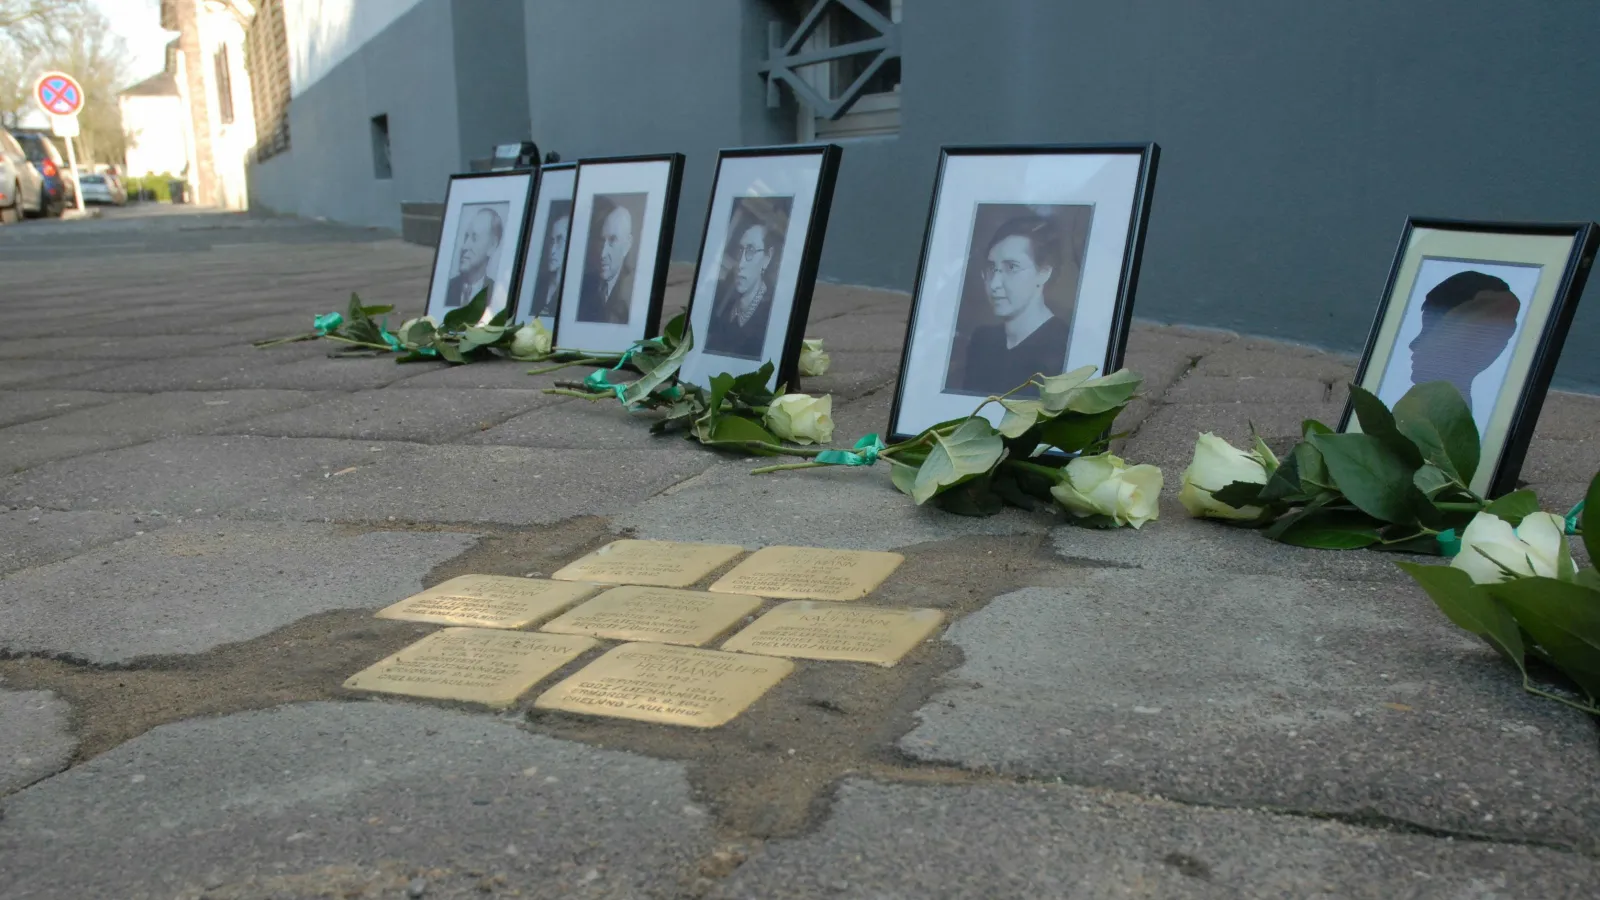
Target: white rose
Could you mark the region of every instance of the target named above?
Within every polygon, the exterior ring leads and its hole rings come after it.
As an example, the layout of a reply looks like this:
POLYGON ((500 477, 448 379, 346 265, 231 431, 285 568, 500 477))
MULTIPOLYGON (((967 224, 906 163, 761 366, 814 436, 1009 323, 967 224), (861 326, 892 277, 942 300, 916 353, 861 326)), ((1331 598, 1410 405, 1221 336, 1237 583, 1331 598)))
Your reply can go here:
POLYGON ((823 350, 823 339, 804 339, 799 360, 799 373, 803 376, 820 376, 826 373, 830 364, 830 355, 823 350))
POLYGON ((523 358, 542 356, 551 352, 552 334, 535 318, 515 331, 511 347, 512 356, 523 358))
POLYGON ((1121 458, 1108 454, 1075 458, 1064 468, 1065 480, 1051 488, 1052 496, 1067 510, 1079 518, 1094 515, 1110 516, 1118 525, 1131 525, 1137 529, 1147 522, 1157 519, 1159 495, 1163 485, 1163 475, 1158 467, 1150 465, 1127 466, 1121 458))
POLYGON ((765 425, 779 438, 801 444, 826 443, 832 441, 833 423, 831 416, 831 395, 818 398, 803 394, 787 394, 774 400, 765 414, 765 425))
POLYGON ((1199 434, 1191 464, 1183 473, 1179 499, 1192 516, 1247 520, 1261 515, 1261 508, 1252 506, 1239 508, 1229 506, 1215 499, 1211 493, 1236 482, 1265 484, 1269 478, 1260 456, 1237 449, 1211 432, 1199 434))
POLYGON ((424 335, 432 335, 437 329, 437 324, 429 315, 406 320, 394 334, 405 345, 414 348, 422 342, 424 335), (412 332, 414 326, 420 326, 425 324, 427 327, 413 337, 412 332))
POLYGON ((1527 515, 1515 530, 1505 521, 1490 513, 1479 512, 1461 534, 1461 550, 1451 562, 1452 566, 1467 572, 1475 583, 1492 584, 1518 577, 1537 576, 1568 579, 1575 575, 1576 567, 1565 550, 1564 519, 1551 513, 1540 512, 1527 515))

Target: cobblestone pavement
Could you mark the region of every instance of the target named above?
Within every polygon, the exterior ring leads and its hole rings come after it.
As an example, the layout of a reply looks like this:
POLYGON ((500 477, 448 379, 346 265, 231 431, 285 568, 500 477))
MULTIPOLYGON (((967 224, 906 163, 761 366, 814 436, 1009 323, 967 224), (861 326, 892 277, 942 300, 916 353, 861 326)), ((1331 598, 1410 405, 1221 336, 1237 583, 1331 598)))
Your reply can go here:
MULTIPOLYGON (((250 340, 305 331, 314 313, 343 307, 350 292, 418 314, 433 253, 375 232, 288 220, 172 211, 0 229, 0 753, 0 898, 595 897, 1591 897, 1600 876, 1600 746, 1586 716, 1528 695, 1488 648, 1453 628, 1383 554, 1302 551, 1184 516, 1174 497, 1197 431, 1291 441, 1304 418, 1337 419, 1353 359, 1229 333, 1139 324, 1127 352, 1147 388, 1121 421, 1127 457, 1165 469, 1163 517, 1142 531, 1092 532, 1018 510, 978 521, 915 508, 875 470, 747 475, 751 464, 648 432, 618 409, 541 393, 554 380, 514 363, 400 366, 387 359, 329 359, 315 342, 253 350, 250 340), (543 574, 620 534, 716 542, 898 549, 908 562, 866 602, 945 609, 949 627, 894 668, 808 662, 729 726, 705 733, 532 710, 531 696, 509 711, 350 694, 342 679, 433 629, 372 618, 371 611, 459 573, 543 574)), ((840 442, 885 427, 909 305, 903 293, 821 285, 807 333, 827 339, 835 369, 804 388, 833 394, 840 442)), ((1552 509, 1571 506, 1600 461, 1600 398, 1558 393, 1548 402, 1523 473, 1552 509)), ((690 271, 673 268, 667 305, 684 304, 690 271)))

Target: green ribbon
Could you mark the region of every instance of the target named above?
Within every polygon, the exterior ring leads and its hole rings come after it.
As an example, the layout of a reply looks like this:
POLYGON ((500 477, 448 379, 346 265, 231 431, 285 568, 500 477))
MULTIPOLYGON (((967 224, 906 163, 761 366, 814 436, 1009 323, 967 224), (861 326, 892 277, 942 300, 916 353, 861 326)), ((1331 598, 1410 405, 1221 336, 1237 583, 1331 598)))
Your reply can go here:
POLYGON ((384 327, 380 325, 379 331, 382 338, 393 352, 401 352, 406 349, 403 344, 397 337, 391 333, 384 327))
POLYGON ((314 330, 319 336, 323 336, 339 328, 343 323, 343 316, 337 312, 332 312, 316 316, 313 323, 314 330))
POLYGON ((595 393, 614 393, 618 400, 621 402, 628 385, 624 384, 619 385, 611 383, 607 374, 617 369, 597 369, 590 373, 583 381, 585 388, 595 393))
POLYGON ((1450 557, 1458 555, 1461 550, 1461 540, 1455 529, 1448 529, 1437 534, 1436 539, 1440 547, 1441 554, 1450 557))
POLYGON ((861 438, 854 446, 853 450, 825 450, 812 459, 815 463, 851 466, 872 466, 877 460, 880 452, 888 448, 875 433, 861 438))
POLYGON ((1585 506, 1586 501, 1580 500, 1576 506, 1569 512, 1565 518, 1565 534, 1572 535, 1580 533, 1579 528, 1585 506))

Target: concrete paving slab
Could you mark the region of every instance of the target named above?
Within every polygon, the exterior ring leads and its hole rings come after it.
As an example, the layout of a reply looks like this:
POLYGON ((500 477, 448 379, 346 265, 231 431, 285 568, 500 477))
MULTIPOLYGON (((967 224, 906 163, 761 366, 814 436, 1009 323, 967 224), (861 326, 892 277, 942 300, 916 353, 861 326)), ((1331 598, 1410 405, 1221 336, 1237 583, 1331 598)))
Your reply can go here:
POLYGON ((1600 868, 1594 859, 1538 848, 1455 841, 1254 812, 1202 809, 1156 800, 1062 786, 911 786, 851 780, 841 786, 833 813, 815 833, 799 839, 770 842, 710 894, 716 898, 807 898, 823 896, 889 898, 1190 898, 1421 898, 1512 897, 1581 898, 1590 896, 1600 868))
POLYGON ((374 464, 320 484, 309 483, 305 492, 283 493, 240 506, 234 514, 259 517, 354 522, 396 520, 409 522, 482 523, 513 525, 548 524, 578 515, 614 515, 709 467, 715 460, 709 452, 675 453, 642 445, 646 450, 556 450, 495 446, 417 446, 407 453, 373 458, 374 464))
POLYGON ((1552 390, 1546 397, 1535 431, 1535 439, 1580 440, 1600 437, 1600 397, 1552 390))
POLYGON ((458 366, 432 362, 408 364, 404 367, 413 371, 413 376, 393 384, 397 388, 439 388, 541 390, 552 385, 557 378, 580 381, 593 369, 589 367, 574 367, 549 376, 531 376, 527 374, 529 370, 554 363, 532 363, 503 359, 494 359, 458 366))
POLYGON ((686 441, 681 433, 670 435, 652 435, 648 428, 660 417, 650 412, 630 413, 613 400, 591 401, 547 395, 560 402, 512 418, 497 426, 481 432, 462 435, 454 442, 463 444, 521 446, 557 449, 636 450, 655 450, 699 454, 708 452, 686 441))
MULTIPOLYGON (((103 360, 0 360, 0 387, 12 388, 25 386, 30 389, 41 390, 52 390, 79 386, 66 384, 67 382, 114 364, 103 360)), ((129 386, 113 387, 106 390, 130 390, 129 386)))
POLYGON ((166 518, 147 514, 91 512, 58 512, 46 510, 20 509, 0 512, 0 575, 65 559, 98 546, 127 538, 144 531, 153 531, 165 526, 166 518))
POLYGON ((177 391, 135 396, 106 405, 62 414, 45 420, 26 423, 0 430, 0 444, 9 438, 44 437, 55 435, 98 435, 125 445, 168 436, 202 433, 225 424, 313 404, 324 395, 304 391, 234 390, 197 392, 177 391))
POLYGON ((26 507, 144 511, 158 511, 172 516, 211 515, 245 502, 261 501, 287 492, 307 493, 322 489, 322 484, 352 466, 374 465, 380 453, 400 455, 410 452, 416 445, 354 441, 233 436, 229 437, 179 437, 43 465, 18 475, 0 478, 0 503, 26 507))
POLYGON ((830 370, 822 376, 802 377, 800 391, 814 395, 832 394, 836 405, 858 398, 869 390, 882 387, 895 381, 899 373, 900 355, 897 351, 833 351, 825 347, 831 358, 830 370))
POLYGON ((241 343, 238 339, 227 336, 168 333, 148 336, 76 335, 69 337, 45 337, 22 341, 15 341, 0 345, 0 358, 7 359, 106 360, 146 359, 157 360, 191 355, 198 352, 213 351, 226 345, 241 343))
POLYGON ((1194 371, 1196 375, 1226 377, 1251 376, 1259 378, 1294 377, 1343 383, 1353 379, 1358 361, 1354 356, 1326 352, 1307 347, 1242 338, 1207 353, 1197 364, 1194 371))
POLYGON ((323 524, 216 521, 186 523, 89 551, 71 559, 19 572, 0 580, 0 650, 65 655, 95 663, 118 663, 149 655, 204 652, 216 646, 256 637, 315 613, 339 609, 380 608, 422 590, 422 579, 434 566, 467 550, 477 539, 475 535, 450 532, 377 532, 350 534, 323 524))
POLYGON ((0 798, 66 768, 77 743, 70 730, 70 710, 67 704, 48 691, 11 691, 0 687, 0 798))
MULTIPOLYGON (((898 314, 903 322, 909 315, 911 297, 908 292, 830 283, 818 283, 815 288, 809 312, 809 326, 840 316, 870 312, 898 314)), ((809 327, 807 337, 817 336, 810 333, 809 327)))
POLYGON ((41 898, 127 897, 238 898, 336 896, 349 898, 480 897, 515 888, 521 897, 641 897, 670 893, 677 876, 715 845, 709 817, 691 796, 682 765, 535 736, 496 718, 418 706, 373 702, 306 704, 162 726, 78 767, 8 798, 0 829, 0 851, 20 895, 41 898))
POLYGON ((115 434, 68 434, 46 435, 24 432, 7 434, 11 429, 0 430, 0 473, 19 473, 46 462, 69 459, 132 443, 115 434))
POLYGON ((253 373, 278 366, 280 361, 271 359, 264 352, 251 355, 231 354, 226 356, 198 355, 170 359, 144 361, 106 367, 107 360, 84 364, 98 367, 71 377, 54 380, 54 384, 68 388, 108 391, 135 391, 144 392, 220 390, 267 386, 255 382, 253 373))
POLYGON ((863 312, 818 321, 807 326, 806 337, 822 338, 828 350, 899 352, 904 344, 908 312, 863 312))
POLYGON ((531 390, 373 390, 335 396, 292 411, 235 422, 217 429, 215 433, 292 437, 317 437, 428 442, 446 441, 467 434, 483 432, 526 410, 548 405, 562 398, 531 390))
POLYGON ((1530 483, 1537 483, 1592 480, 1600 470, 1600 432, 1584 438, 1569 440, 1550 440, 1536 439, 1530 445, 1521 469, 1521 478, 1530 483))
POLYGON ((888 384, 857 399, 842 403, 836 402, 833 407, 832 417, 834 422, 834 446, 849 448, 860 438, 870 433, 878 434, 886 443, 890 442, 889 421, 895 386, 888 384))
POLYGON ((87 391, 61 390, 9 390, 0 393, 0 427, 56 416, 76 410, 98 406, 129 398, 130 394, 87 391))
POLYGON ((866 471, 842 468, 793 471, 751 476, 748 470, 773 460, 722 462, 705 473, 620 514, 614 520, 614 527, 633 530, 639 538, 737 544, 752 548, 776 543, 848 549, 885 550, 964 536, 1039 533, 1059 520, 1049 514, 1009 509, 994 517, 978 518, 954 516, 932 508, 918 507, 891 485, 884 463, 866 471))
POLYGON ((1417 589, 1400 585, 1331 583, 1299 578, 1144 570, 1085 571, 1061 588, 1029 588, 1007 594, 952 626, 945 636, 963 651, 965 663, 948 676, 950 685, 917 713, 922 722, 898 744, 912 757, 1222 805, 1374 817, 1459 833, 1549 842, 1600 852, 1600 759, 1593 725, 1584 714, 1524 692, 1514 671, 1478 640, 1454 627, 1417 589))
POLYGON ((1293 377, 1214 376, 1191 373, 1172 385, 1161 398, 1168 403, 1232 403, 1319 406, 1330 401, 1333 391, 1329 384, 1319 380, 1293 377))
POLYGON ((1273 575, 1321 580, 1369 581, 1411 583, 1410 577, 1394 563, 1401 561, 1438 563, 1440 558, 1372 551, 1328 551, 1296 547, 1267 540, 1259 531, 1191 517, 1177 500, 1178 482, 1169 469, 1158 520, 1145 525, 1137 534, 1123 529, 1105 530, 1064 526, 1052 530, 1055 553, 1064 558, 1111 566, 1128 566, 1154 570, 1171 569, 1174 560, 1181 560, 1185 571, 1213 571, 1222 575, 1273 575))

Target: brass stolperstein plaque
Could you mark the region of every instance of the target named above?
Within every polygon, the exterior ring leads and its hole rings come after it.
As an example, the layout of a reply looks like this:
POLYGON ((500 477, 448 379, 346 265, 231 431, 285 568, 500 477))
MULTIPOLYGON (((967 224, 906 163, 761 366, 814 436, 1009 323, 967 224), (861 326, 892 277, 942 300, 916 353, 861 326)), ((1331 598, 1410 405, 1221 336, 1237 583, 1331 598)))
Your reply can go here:
POLYGON ((585 602, 541 627, 547 632, 587 635, 621 641, 640 641, 699 646, 711 640, 760 607, 761 598, 632 585, 611 589, 585 602))
POLYGON ((710 591, 789 599, 854 600, 865 596, 885 580, 905 559, 900 554, 888 552, 831 550, 822 548, 777 546, 760 549, 733 568, 710 587, 710 591))
POLYGON ((598 643, 587 637, 460 627, 441 629, 347 679, 343 686, 349 689, 481 703, 493 707, 508 707, 535 684, 598 643))
POLYGON ((451 579, 380 611, 376 617, 438 624, 511 629, 524 627, 559 612, 594 592, 594 586, 527 578, 484 575, 466 575, 451 579))
POLYGON ((782 659, 650 643, 628 643, 615 648, 581 670, 547 690, 534 701, 536 708, 703 728, 717 727, 731 720, 792 671, 793 663, 782 659))
POLYGON ((724 650, 820 660, 865 662, 891 667, 938 628, 944 617, 942 611, 931 609, 894 609, 809 601, 792 601, 777 606, 723 644, 724 650))
POLYGON ((674 587, 684 587, 692 584, 743 552, 742 546, 625 539, 613 542, 566 566, 552 575, 553 579, 618 584, 635 584, 674 587))

